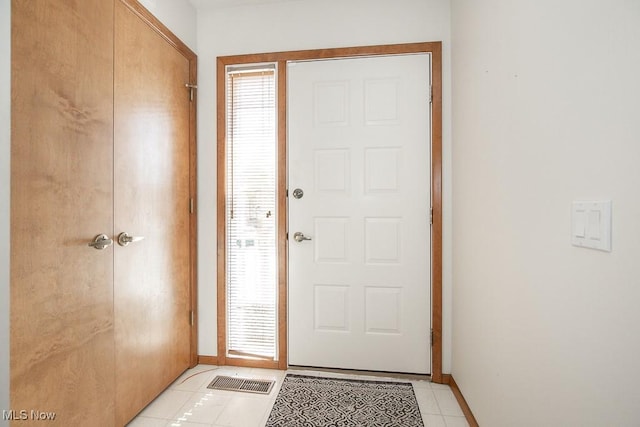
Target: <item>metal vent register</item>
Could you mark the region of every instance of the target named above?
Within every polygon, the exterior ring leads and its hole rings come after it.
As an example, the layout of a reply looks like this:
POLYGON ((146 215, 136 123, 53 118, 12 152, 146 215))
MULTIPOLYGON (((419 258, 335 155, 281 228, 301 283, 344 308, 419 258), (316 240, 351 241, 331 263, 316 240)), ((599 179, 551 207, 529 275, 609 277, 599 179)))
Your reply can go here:
POLYGON ((238 391, 262 394, 269 394, 275 382, 272 380, 260 380, 237 377, 221 376, 216 376, 213 380, 206 388, 212 389, 232 391, 238 391))

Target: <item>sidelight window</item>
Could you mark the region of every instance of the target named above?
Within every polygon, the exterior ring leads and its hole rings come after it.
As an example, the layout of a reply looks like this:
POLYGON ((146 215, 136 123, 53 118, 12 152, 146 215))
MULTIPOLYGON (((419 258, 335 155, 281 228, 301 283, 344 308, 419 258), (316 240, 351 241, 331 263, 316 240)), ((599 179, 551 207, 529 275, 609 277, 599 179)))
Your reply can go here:
POLYGON ((276 68, 274 63, 240 67, 227 67, 226 74, 227 94, 226 153, 226 287, 227 357, 236 357, 256 359, 277 360, 277 294, 276 185, 277 181, 276 80, 276 68))

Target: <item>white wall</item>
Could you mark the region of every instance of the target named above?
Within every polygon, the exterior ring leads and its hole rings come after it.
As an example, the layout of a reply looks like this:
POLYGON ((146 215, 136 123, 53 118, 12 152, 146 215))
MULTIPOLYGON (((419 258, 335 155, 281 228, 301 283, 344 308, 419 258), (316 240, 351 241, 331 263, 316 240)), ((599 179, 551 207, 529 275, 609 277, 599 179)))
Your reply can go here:
MULTIPOLYGON (((9 182, 10 174, 10 48, 11 41, 10 32, 10 0, 0 0, 0 85, 3 89, 0 94, 0 412, 9 408, 9 214, 10 192, 9 182)), ((8 422, 0 419, 0 426, 8 425, 8 422)))
POLYGON ((199 228, 200 232, 199 299, 200 355, 216 355, 216 247, 211 238, 216 235, 216 87, 216 56, 294 50, 427 41, 443 41, 444 109, 443 137, 444 149, 444 269, 445 351, 443 367, 446 373, 450 367, 450 284, 451 246, 450 113, 450 54, 449 37, 450 21, 448 0, 350 0, 326 0, 322 1, 301 0, 263 5, 248 5, 218 9, 198 9, 199 83, 199 228))
POLYGON ((138 0, 144 6, 157 18, 166 26, 183 42, 193 51, 197 52, 196 10, 188 0, 138 0))
POLYGON ((452 0, 454 217, 453 222, 453 375, 481 426, 638 426, 640 419, 640 189, 640 2, 633 0, 586 1, 576 0, 554 1, 452 0), (570 202, 582 199, 611 199, 613 203, 613 249, 611 253, 573 247, 570 243, 570 202))

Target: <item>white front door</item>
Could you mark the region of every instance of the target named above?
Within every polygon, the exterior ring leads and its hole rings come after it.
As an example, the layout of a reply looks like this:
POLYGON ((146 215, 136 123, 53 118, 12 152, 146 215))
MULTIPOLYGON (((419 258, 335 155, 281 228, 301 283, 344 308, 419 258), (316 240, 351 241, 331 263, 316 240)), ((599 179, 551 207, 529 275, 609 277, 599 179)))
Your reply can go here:
POLYGON ((398 372, 430 373, 431 364, 430 339, 431 300, 430 271, 431 257, 430 198, 430 54, 416 54, 289 63, 288 69, 289 303, 289 365, 398 372), (293 235, 298 232, 310 239, 297 241, 293 235))

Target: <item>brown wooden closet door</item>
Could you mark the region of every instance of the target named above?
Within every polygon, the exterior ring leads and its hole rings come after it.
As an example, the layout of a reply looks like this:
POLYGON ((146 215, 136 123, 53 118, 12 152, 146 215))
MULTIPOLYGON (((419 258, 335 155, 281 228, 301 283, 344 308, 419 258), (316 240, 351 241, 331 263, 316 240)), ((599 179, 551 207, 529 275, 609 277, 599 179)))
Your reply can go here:
POLYGON ((185 86, 189 81, 189 61, 163 38, 120 1, 116 1, 115 74, 115 132, 114 136, 115 174, 115 231, 145 238, 115 250, 116 416, 119 426, 132 418, 190 365, 190 319, 189 162, 189 93, 185 86))
POLYGON ((12 5, 12 89, 11 204, 11 331, 10 354, 11 408, 26 411, 27 421, 16 421, 11 425, 110 426, 114 424, 113 246, 98 251, 87 244, 99 233, 111 234, 113 227, 113 165, 112 148, 113 112, 113 1, 102 0, 64 1, 13 0, 12 5), (56 413, 55 421, 36 421, 32 410, 56 413))

